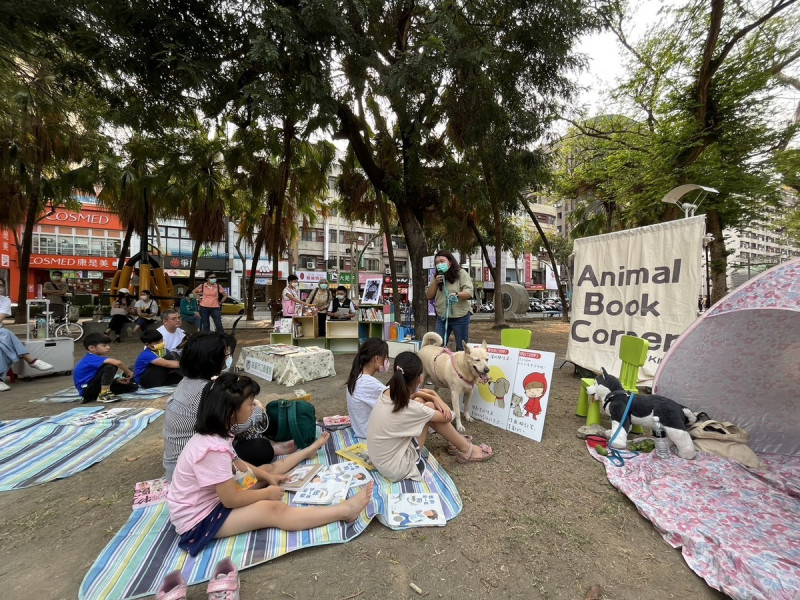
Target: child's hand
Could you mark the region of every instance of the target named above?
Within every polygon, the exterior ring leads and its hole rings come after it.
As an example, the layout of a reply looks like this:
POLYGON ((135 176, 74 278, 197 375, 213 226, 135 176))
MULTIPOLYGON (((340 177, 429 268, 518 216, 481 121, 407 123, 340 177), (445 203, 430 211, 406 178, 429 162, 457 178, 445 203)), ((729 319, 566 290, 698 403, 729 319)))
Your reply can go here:
POLYGON ((280 475, 268 472, 264 474, 263 480, 270 486, 278 486, 287 479, 286 475, 280 475))
POLYGON ((280 487, 275 485, 271 485, 265 489, 265 495, 267 500, 282 500, 284 494, 284 490, 280 487))

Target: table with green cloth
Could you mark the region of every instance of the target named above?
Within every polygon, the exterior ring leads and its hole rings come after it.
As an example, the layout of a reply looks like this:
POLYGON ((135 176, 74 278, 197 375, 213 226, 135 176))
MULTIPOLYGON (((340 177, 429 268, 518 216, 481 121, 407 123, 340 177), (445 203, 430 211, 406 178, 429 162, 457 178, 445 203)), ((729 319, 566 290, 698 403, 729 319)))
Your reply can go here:
POLYGON ((333 354, 330 350, 316 347, 290 347, 280 344, 270 344, 266 345, 243 347, 239 358, 236 364, 237 369, 266 379, 270 379, 285 386, 294 386, 309 381, 336 375, 333 354))

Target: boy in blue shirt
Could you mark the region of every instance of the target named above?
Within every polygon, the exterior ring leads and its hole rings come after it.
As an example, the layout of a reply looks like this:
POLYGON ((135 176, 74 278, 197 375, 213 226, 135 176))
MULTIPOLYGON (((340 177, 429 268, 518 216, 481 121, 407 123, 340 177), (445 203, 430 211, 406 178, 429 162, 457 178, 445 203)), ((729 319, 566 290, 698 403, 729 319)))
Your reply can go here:
POLYGON ((103 333, 91 333, 85 338, 83 343, 88 353, 78 363, 73 371, 73 379, 75 386, 82 398, 81 403, 98 402, 107 403, 119 401, 117 394, 135 392, 139 386, 131 381, 134 374, 122 361, 105 356, 110 352, 111 339, 103 333), (114 379, 118 368, 124 372, 125 377, 114 379))
POLYGON ((182 375, 179 370, 179 361, 165 359, 166 351, 162 333, 156 329, 150 329, 143 332, 139 339, 146 345, 144 349, 137 358, 134 368, 134 379, 142 388, 150 388, 168 385, 175 385, 182 380, 182 375))

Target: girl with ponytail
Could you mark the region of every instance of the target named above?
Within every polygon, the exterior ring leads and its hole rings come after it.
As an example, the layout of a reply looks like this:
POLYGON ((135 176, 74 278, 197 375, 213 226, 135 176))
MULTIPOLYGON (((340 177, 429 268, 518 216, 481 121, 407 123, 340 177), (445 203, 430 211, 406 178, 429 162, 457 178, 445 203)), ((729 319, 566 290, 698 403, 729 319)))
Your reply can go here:
POLYGON ((383 340, 376 338, 369 338, 361 344, 358 352, 354 358, 350 374, 346 386, 347 390, 346 395, 348 410, 354 435, 358 438, 366 438, 367 427, 372 410, 381 394, 386 390, 386 385, 376 378, 375 373, 388 373, 390 366, 388 344, 383 340))
POLYGON ((194 434, 180 453, 172 478, 167 497, 170 519, 180 537, 178 546, 194 557, 212 540, 262 528, 274 527, 290 531, 303 530, 338 521, 354 521, 370 501, 373 487, 372 481, 355 495, 341 504, 311 508, 291 507, 282 501, 284 492, 280 485, 288 471, 305 459, 312 458, 330 439, 326 432, 310 446, 269 465, 257 467, 240 460, 232 447, 232 431, 234 426, 245 422, 252 416, 257 385, 250 377, 226 373, 208 383, 202 391, 194 434))
POLYGON ((448 453, 455 456, 457 461, 461 463, 486 461, 493 456, 492 448, 485 444, 477 445, 471 444, 471 437, 461 435, 451 424, 452 412, 435 391, 418 388, 424 381, 422 362, 414 352, 403 352, 396 357, 389 384, 389 389, 381 394, 371 414, 367 431, 367 445, 370 459, 383 476, 394 482, 407 478, 421 480, 425 469, 420 450, 425 444, 430 426, 448 442, 448 453))

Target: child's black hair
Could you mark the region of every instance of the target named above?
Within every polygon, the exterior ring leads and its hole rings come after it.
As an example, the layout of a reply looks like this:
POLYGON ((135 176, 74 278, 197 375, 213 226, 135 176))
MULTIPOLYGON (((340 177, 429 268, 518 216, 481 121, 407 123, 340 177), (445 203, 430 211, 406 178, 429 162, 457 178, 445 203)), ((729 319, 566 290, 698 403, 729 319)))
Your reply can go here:
POLYGON ((152 328, 147 330, 143 331, 140 337, 140 341, 145 344, 157 343, 163 339, 163 335, 156 328, 152 328))
POLYGON ((376 356, 382 357, 387 357, 389 352, 388 345, 384 340, 377 338, 369 338, 361 344, 357 353, 353 360, 352 368, 347 381, 346 386, 350 394, 354 393, 356 382, 361 375, 365 365, 376 356))
POLYGON ((95 333, 90 333, 84 338, 83 343, 84 347, 88 350, 92 346, 96 346, 100 344, 110 344, 112 339, 103 333, 97 332, 95 333))
POLYGON ((229 437, 236 413, 248 399, 257 395, 260 391, 260 385, 249 377, 245 375, 240 376, 232 373, 224 373, 205 386, 201 394, 194 431, 203 435, 217 435, 221 437, 229 437))
POLYGON ((401 352, 395 359, 394 368, 389 384, 390 395, 394 407, 392 412, 397 412, 407 407, 410 400, 411 394, 414 390, 413 386, 423 372, 423 367, 422 362, 418 355, 412 352, 401 352))
POLYGON ((227 344, 225 335, 213 332, 202 332, 189 339, 181 354, 180 361, 180 368, 185 378, 196 379, 208 379, 221 373, 224 368, 227 344))
POLYGON ((345 293, 346 296, 347 294, 347 289, 345 286, 341 285, 339 285, 336 289, 337 293, 338 292, 340 291, 345 293))

